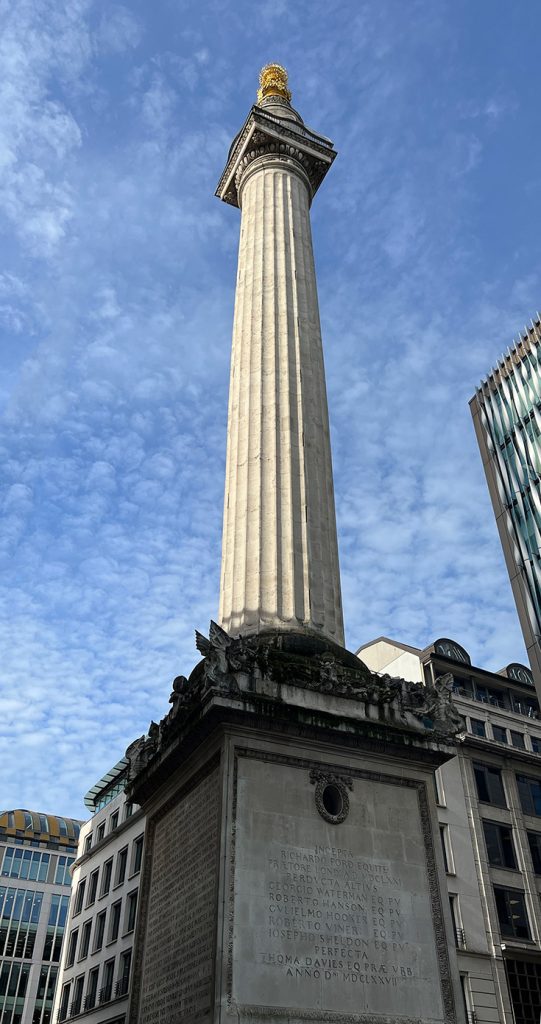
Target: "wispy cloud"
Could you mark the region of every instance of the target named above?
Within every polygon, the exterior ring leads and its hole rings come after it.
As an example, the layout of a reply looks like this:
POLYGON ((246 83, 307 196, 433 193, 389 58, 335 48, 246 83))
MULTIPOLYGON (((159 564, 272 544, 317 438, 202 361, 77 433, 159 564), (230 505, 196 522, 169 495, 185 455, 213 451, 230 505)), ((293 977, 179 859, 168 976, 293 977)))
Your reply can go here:
POLYGON ((91 1, 19 0, 5 4, 0 93, 0 210, 7 254, 0 281, 0 322, 2 326, 1 549, 0 615, 3 795, 5 805, 81 814, 81 795, 167 707, 170 680, 194 665, 193 628, 204 629, 217 608, 229 352, 240 215, 211 198, 231 141, 255 97, 259 67, 271 58, 289 66, 294 98, 307 123, 336 138, 340 155, 312 208, 332 421, 338 518, 349 647, 384 633, 421 646, 442 634, 455 636, 481 665, 497 668, 524 655, 466 404, 476 383, 535 306, 538 275, 518 195, 532 167, 513 166, 513 218, 498 226, 500 178, 487 149, 516 134, 516 68, 509 54, 485 65, 481 84, 460 55, 465 12, 423 0, 355 4, 304 2, 263 7, 264 34, 248 6, 181 7, 107 4, 91 1))

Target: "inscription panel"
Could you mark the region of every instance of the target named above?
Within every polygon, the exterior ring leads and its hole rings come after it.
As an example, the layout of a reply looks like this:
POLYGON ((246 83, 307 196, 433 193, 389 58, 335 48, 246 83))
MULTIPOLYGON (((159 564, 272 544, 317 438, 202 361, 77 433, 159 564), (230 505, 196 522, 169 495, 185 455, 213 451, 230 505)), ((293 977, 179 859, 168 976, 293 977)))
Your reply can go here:
POLYGON ((239 1006, 305 1011, 328 1012, 397 1020, 444 1021, 444 1010, 417 789, 355 777, 347 820, 337 826, 327 822, 318 813, 307 769, 241 757, 238 764, 233 933, 232 1001, 239 1006))
POLYGON ((182 1020, 184 1024, 209 1019, 212 1011, 216 901, 219 848, 219 774, 217 768, 163 815, 155 827, 149 894, 139 1020, 140 1024, 163 1024, 182 1020))

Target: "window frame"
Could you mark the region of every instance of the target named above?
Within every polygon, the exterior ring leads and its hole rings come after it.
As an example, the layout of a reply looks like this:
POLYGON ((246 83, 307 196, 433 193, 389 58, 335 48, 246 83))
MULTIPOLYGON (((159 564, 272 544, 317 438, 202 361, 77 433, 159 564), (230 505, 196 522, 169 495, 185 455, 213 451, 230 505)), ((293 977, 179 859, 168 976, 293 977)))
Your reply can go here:
POLYGON ((520 941, 532 942, 532 935, 525 895, 525 891, 514 887, 507 887, 494 883, 493 887, 495 899, 497 918, 502 939, 515 939, 520 941), (505 923, 501 920, 499 911, 497 895, 498 892, 503 893, 506 898, 508 916, 511 920, 513 916, 511 908, 511 896, 517 896, 522 904, 523 913, 526 924, 525 926, 528 934, 525 936, 517 934, 516 930, 504 931, 505 923))
POLYGON ((77 916, 82 911, 85 897, 86 885, 86 876, 78 882, 74 903, 73 917, 77 916))
POLYGON ((129 846, 128 844, 117 852, 117 857, 115 875, 115 888, 118 886, 123 884, 126 878, 128 863, 129 846), (120 878, 120 871, 122 865, 122 875, 120 878))
POLYGON ((92 923, 93 919, 89 918, 81 925, 81 934, 80 947, 78 961, 79 962, 87 958, 89 954, 90 948, 92 928, 92 923))
POLYGON ((472 761, 472 768, 474 775, 476 790, 479 802, 490 805, 508 809, 508 805, 503 777, 501 769, 493 765, 477 761, 472 761), (497 778, 501 789, 501 797, 504 802, 490 798, 495 795, 494 786, 490 781, 497 778), (478 774, 482 774, 483 781, 487 794, 487 798, 481 795, 478 774))
POLYGON ((113 857, 111 857, 102 864, 102 880, 100 890, 100 899, 108 895, 110 891, 113 873, 113 857))
POLYGON ((532 817, 541 817, 541 779, 532 776, 524 775, 520 772, 515 775, 519 796, 520 805, 523 813, 532 817), (532 794, 532 785, 538 787, 539 791, 537 795, 539 809, 535 810, 535 798, 532 794), (525 807, 523 798, 526 785, 529 787, 528 798, 528 807, 525 807))
POLYGON ((92 953, 99 952, 103 947, 105 935, 106 918, 107 910, 105 909, 97 914, 95 919, 96 921, 96 925, 94 929, 94 943, 92 949, 92 953))
POLYGON ((498 822, 483 818, 482 822, 488 866, 501 869, 517 871, 518 867, 515 842, 513 835, 513 829, 512 825, 504 822, 498 822), (502 860, 501 864, 490 859, 490 852, 489 841, 487 838, 487 829, 497 830, 495 840, 502 860), (504 862, 506 849, 501 836, 502 830, 506 830, 509 834, 509 838, 510 848, 512 855, 513 864, 508 864, 504 862))

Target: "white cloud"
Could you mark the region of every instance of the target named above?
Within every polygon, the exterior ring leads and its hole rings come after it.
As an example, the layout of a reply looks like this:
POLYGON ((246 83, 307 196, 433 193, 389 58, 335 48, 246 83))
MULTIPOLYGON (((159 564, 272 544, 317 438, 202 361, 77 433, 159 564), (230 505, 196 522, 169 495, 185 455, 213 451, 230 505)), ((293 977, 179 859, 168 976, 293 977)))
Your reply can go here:
POLYGON ((217 609, 229 354, 239 215, 211 197, 232 140, 255 96, 259 66, 276 56, 288 65, 295 102, 310 125, 336 137, 340 155, 312 208, 328 375, 345 609, 350 648, 384 632, 422 647, 439 635, 456 636, 479 664, 495 668, 524 656, 466 405, 476 382, 530 311, 539 274, 528 239, 496 270, 471 232, 478 175, 461 173, 481 163, 488 131, 503 130, 508 118, 489 109, 493 87, 472 98, 486 114, 465 125, 465 94, 448 96, 436 75, 426 91, 434 57, 453 25, 443 7, 416 0, 404 15, 401 4, 301 3, 268 10, 264 39, 250 9, 214 4, 210 10, 156 6, 151 12, 78 0, 21 0, 8 4, 0 93, 0 199, 8 253, 0 283, 0 315, 8 335, 3 351, 5 408, 0 456, 2 503, 0 614, 3 794, 5 803, 79 815, 81 794, 121 755, 126 745, 166 711, 171 678, 195 664, 193 628, 204 630, 217 609))

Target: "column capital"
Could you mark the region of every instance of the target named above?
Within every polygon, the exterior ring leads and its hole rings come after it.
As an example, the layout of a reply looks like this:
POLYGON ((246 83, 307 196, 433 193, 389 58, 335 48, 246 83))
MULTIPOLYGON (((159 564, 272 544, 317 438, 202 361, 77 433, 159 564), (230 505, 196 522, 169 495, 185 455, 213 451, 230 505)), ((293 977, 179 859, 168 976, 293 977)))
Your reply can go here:
POLYGON ((239 207, 239 186, 244 168, 259 156, 276 155, 279 159, 281 155, 300 164, 308 177, 313 197, 324 178, 336 155, 332 142, 295 120, 283 120, 254 104, 243 127, 232 144, 227 163, 219 182, 215 195, 228 204, 239 207))

